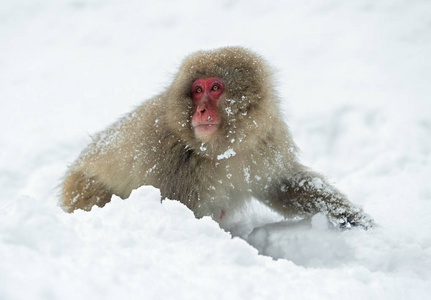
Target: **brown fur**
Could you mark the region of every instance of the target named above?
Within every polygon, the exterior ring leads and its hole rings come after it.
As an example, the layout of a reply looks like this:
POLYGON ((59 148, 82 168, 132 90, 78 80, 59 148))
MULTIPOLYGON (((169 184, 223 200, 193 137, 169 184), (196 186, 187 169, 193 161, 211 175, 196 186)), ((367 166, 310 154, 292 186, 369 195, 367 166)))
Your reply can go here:
POLYGON ((345 196, 327 183, 321 175, 309 171, 297 161, 297 150, 289 131, 279 112, 278 98, 273 86, 272 72, 264 60, 255 54, 243 48, 232 47, 198 52, 185 59, 171 85, 165 92, 143 104, 103 132, 98 134, 68 171, 62 189, 61 206, 68 212, 78 209, 90 210, 93 205, 104 206, 114 194, 126 199, 132 190, 144 185, 151 185, 160 189, 163 198, 176 199, 188 206, 199 217, 209 215, 219 222, 222 210, 228 213, 242 206, 245 200, 255 197, 287 217, 298 215, 304 216, 322 212, 326 213, 332 222, 342 226, 359 225, 367 227, 373 223, 363 212, 348 202, 345 196), (197 78, 219 77, 223 79, 226 87, 218 109, 222 121, 216 137, 205 143, 196 138, 191 127, 191 118, 195 109, 191 97, 191 85, 197 78))

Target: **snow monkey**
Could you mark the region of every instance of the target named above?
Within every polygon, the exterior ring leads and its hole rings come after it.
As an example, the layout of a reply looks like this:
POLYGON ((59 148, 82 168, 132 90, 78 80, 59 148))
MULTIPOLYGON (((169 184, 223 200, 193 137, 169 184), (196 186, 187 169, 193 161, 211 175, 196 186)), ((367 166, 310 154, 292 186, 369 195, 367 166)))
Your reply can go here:
POLYGON ((297 148, 280 112, 277 93, 274 87, 271 69, 261 57, 241 47, 229 47, 208 51, 198 51, 184 60, 171 84, 165 91, 144 103, 102 132, 97 134, 68 170, 63 183, 60 204, 65 211, 72 212, 77 209, 90 210, 95 205, 102 207, 109 202, 113 194, 126 199, 133 190, 143 185, 151 185, 159 189, 163 198, 180 201, 193 211, 196 217, 210 216, 220 224, 225 216, 241 208, 248 199, 256 198, 285 217, 310 216, 322 211, 335 226, 344 228, 353 226, 370 227, 373 222, 363 211, 349 202, 345 196, 327 182, 321 175, 310 170, 298 161, 297 148))

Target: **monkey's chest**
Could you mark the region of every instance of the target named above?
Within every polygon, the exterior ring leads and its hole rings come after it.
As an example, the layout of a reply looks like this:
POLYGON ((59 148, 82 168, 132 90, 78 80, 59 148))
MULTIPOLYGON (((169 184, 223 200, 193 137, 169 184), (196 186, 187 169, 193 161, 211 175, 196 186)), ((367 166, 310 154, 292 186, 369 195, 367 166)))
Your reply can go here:
POLYGON ((190 157, 187 159, 179 159, 172 163, 171 168, 164 169, 159 175, 160 189, 163 198, 179 200, 193 210, 200 205, 209 205, 208 203, 218 206, 225 207, 230 206, 230 202, 235 200, 242 194, 246 193, 247 178, 244 175, 240 167, 224 163, 216 162, 205 160, 199 157, 190 157))

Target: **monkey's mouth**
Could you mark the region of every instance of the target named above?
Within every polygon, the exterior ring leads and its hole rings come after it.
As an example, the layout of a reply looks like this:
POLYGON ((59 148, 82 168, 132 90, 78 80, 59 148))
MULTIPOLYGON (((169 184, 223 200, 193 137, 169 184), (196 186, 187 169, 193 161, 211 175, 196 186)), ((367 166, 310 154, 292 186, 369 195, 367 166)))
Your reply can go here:
POLYGON ((217 131, 219 124, 198 124, 200 125, 193 126, 194 131, 197 137, 207 136, 217 131))
POLYGON ((194 128, 198 128, 200 127, 207 128, 215 126, 216 127, 219 125, 217 124, 201 124, 194 126, 194 128))

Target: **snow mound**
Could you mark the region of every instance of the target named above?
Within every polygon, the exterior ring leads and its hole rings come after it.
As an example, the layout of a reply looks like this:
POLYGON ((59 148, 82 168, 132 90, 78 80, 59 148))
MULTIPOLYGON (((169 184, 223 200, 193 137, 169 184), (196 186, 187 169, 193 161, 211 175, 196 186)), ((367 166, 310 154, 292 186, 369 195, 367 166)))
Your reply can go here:
MULTIPOLYGON (((190 210, 178 201, 165 200, 161 203, 159 190, 146 186, 134 191, 129 199, 125 200, 115 197, 103 208, 94 207, 90 212, 78 211, 67 215, 57 206, 28 197, 20 197, 0 210, 0 252, 2 259, 0 266, 0 299, 66 299, 101 298, 106 299, 133 298, 137 295, 147 298, 201 298, 204 294, 216 299, 222 294, 228 298, 283 298, 286 293, 300 294, 305 288, 309 297, 329 296, 335 297, 347 287, 359 297, 374 297, 382 294, 395 296, 404 295, 424 295, 428 289, 429 261, 415 261, 429 254, 429 247, 401 244, 394 248, 395 240, 389 245, 385 244, 392 238, 381 240, 382 236, 379 229, 369 231, 353 230, 342 232, 331 230, 325 216, 319 214, 308 220, 299 222, 287 221, 264 225, 253 230, 246 239, 251 244, 220 229, 218 224, 209 218, 196 219, 190 210), (319 282, 319 285, 308 286, 310 282, 319 282), (388 291, 389 286, 397 287, 388 291), (370 284, 377 288, 369 289, 370 284)), ((248 218, 257 215, 252 213, 248 218)))

